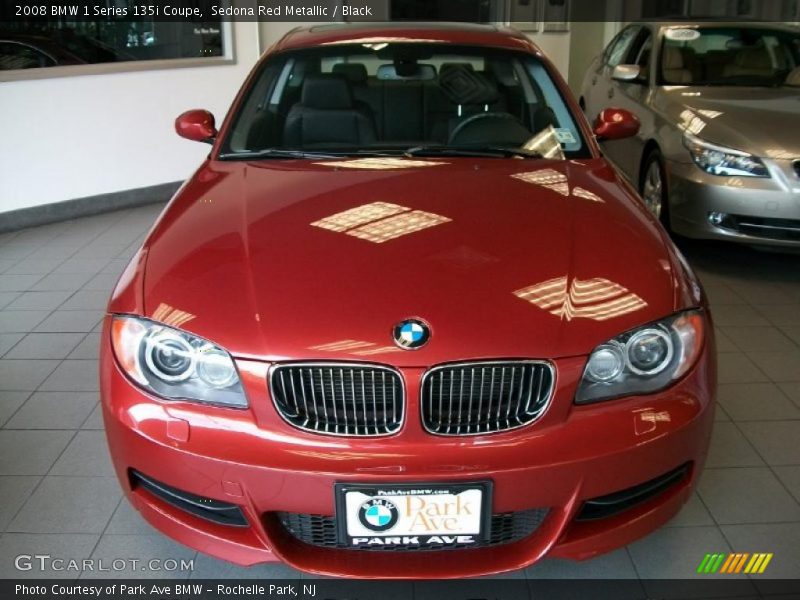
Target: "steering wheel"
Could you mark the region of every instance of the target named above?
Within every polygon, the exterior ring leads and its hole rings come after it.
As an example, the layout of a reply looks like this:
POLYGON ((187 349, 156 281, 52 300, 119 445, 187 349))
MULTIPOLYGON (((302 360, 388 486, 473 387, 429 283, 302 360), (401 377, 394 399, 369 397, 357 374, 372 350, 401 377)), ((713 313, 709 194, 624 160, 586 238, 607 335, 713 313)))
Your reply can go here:
POLYGON ((471 116, 459 123, 449 136, 448 145, 453 145, 457 142, 462 144, 469 143, 487 143, 520 145, 527 141, 531 135, 528 129, 515 117, 509 113, 491 112, 483 112, 471 116))

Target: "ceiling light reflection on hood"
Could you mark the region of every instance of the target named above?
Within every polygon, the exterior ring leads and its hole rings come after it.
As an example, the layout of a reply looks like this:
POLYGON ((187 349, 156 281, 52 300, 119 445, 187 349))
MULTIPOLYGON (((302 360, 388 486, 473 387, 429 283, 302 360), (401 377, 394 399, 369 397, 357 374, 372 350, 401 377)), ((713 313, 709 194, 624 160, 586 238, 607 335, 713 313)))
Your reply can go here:
POLYGON ((151 318, 155 321, 177 328, 179 328, 187 322, 195 318, 196 315, 177 309, 166 303, 160 303, 152 314, 151 318))
POLYGON ((403 350, 394 345, 386 345, 380 346, 374 342, 346 339, 309 347, 308 349, 325 352, 340 352, 357 356, 368 356, 390 352, 400 352, 403 350))
MULTIPOLYGON (((540 186, 566 197, 570 195, 570 190, 567 176, 559 171, 549 168, 548 168, 512 174, 511 177, 529 184, 540 186)), ((572 189, 571 194, 575 197, 595 202, 604 202, 599 196, 581 187, 577 186, 572 189)))
POLYGON ((432 227, 449 222, 450 218, 430 212, 415 210, 395 204, 382 202, 375 202, 356 207, 327 217, 310 224, 316 227, 345 234, 375 243, 381 243, 432 227))
POLYGON ((603 278, 582 280, 575 278, 570 284, 566 275, 514 291, 514 295, 562 319, 570 320, 580 318, 602 321, 640 310, 648 305, 643 299, 623 286, 603 278))

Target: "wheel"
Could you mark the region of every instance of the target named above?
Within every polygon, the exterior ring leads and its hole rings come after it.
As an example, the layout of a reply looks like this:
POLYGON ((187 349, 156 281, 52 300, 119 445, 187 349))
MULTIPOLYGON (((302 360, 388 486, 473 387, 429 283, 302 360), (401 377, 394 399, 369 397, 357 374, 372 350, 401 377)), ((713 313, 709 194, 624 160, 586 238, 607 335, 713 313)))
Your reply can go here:
POLYGON ((646 207, 664 226, 668 231, 670 227, 667 181, 663 158, 658 150, 651 150, 644 162, 640 177, 639 191, 646 207))

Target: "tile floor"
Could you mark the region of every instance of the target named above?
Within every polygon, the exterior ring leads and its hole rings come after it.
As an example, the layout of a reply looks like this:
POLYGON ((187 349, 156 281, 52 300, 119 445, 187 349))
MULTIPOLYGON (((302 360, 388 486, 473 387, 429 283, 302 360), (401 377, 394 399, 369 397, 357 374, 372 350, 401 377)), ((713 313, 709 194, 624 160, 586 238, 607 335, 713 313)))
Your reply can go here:
MULTIPOLYGON (((38 574, 15 571, 12 558, 20 554, 45 553, 67 557, 195 558, 194 571, 168 574, 145 571, 124 572, 124 576, 231 577, 295 577, 299 574, 279 564, 243 569, 192 552, 151 530, 123 500, 109 461, 99 413, 96 374, 98 328, 109 291, 161 207, 153 205, 0 235, 0 531, 0 579, 38 574)), ((690 577, 703 553, 726 550, 775 552, 768 576, 800 578, 800 255, 773 254, 727 245, 684 241, 680 244, 702 278, 710 297, 718 330, 720 377, 718 420, 708 463, 697 493, 671 524, 629 547, 585 563, 547 560, 513 576, 519 578, 616 578, 647 579, 690 577)), ((52 572, 52 576, 70 576, 75 574, 52 572)))

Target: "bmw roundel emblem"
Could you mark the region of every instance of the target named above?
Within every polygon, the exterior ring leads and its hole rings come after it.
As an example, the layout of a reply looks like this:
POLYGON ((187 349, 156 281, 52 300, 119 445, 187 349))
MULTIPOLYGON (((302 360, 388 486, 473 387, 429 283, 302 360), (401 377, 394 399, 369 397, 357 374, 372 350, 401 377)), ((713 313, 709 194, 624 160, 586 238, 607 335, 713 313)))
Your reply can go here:
POLYGON ((404 349, 409 350, 419 349, 429 341, 431 333, 430 328, 425 322, 419 319, 407 319, 397 324, 393 330, 393 337, 395 344, 404 349))
POLYGON ((372 498, 363 503, 359 508, 358 515, 359 522, 366 528, 372 531, 381 532, 389 530, 397 523, 399 516, 398 510, 394 503, 387 499, 383 498, 372 498))

